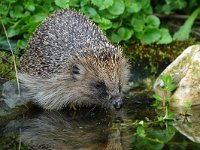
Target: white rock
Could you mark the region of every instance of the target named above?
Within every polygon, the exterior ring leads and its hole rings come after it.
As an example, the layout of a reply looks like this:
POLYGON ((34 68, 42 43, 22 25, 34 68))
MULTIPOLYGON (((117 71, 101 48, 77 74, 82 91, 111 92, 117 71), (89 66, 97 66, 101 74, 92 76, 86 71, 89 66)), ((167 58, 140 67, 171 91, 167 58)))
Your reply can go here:
MULTIPOLYGON (((191 103, 193 105, 199 105, 200 103, 200 45, 193 45, 184 50, 182 54, 176 58, 176 60, 169 65, 161 74, 162 75, 164 74, 171 75, 177 87, 176 91, 174 92, 172 96, 174 100, 171 104, 173 106, 185 106, 185 105, 187 101, 191 103)), ((154 85, 154 90, 157 94, 161 93, 160 88, 161 87, 163 82, 160 80, 160 76, 159 76, 156 81, 154 85)))

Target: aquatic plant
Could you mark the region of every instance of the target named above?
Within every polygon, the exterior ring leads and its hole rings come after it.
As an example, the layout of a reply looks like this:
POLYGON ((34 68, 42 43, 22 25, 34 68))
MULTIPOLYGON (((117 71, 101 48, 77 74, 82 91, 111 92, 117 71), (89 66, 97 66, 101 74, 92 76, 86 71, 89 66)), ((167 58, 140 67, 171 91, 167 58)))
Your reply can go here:
POLYGON ((160 116, 158 117, 159 121, 168 120, 172 120, 170 119, 174 120, 173 115, 173 114, 169 112, 169 109, 170 103, 173 99, 172 96, 172 92, 176 89, 176 85, 172 83, 174 82, 171 76, 169 75, 161 75, 160 79, 162 80, 163 84, 163 85, 161 88, 160 86, 161 94, 154 94, 153 97, 155 98, 155 102, 154 102, 153 106, 157 107, 159 109, 161 108, 165 110, 165 114, 164 117, 160 116))

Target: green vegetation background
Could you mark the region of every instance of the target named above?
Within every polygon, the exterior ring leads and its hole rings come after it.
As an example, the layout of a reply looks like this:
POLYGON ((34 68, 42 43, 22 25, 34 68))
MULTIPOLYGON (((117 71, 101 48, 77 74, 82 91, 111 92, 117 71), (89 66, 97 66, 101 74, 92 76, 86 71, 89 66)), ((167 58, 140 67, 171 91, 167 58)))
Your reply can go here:
POLYGON ((0 77, 11 80, 15 79, 15 74, 13 71, 13 62, 10 57, 8 41, 6 39, 4 31, 2 26, 5 25, 9 40, 17 58, 17 60, 21 56, 29 38, 37 26, 50 14, 61 9, 69 8, 78 10, 87 16, 99 26, 113 43, 118 43, 125 44, 124 47, 126 47, 124 51, 129 58, 132 64, 138 59, 147 63, 152 68, 151 71, 153 72, 158 69, 158 65, 160 62, 157 63, 153 61, 156 56, 161 61, 166 58, 171 61, 187 46, 193 43, 193 41, 189 41, 179 42, 180 45, 173 41, 178 40, 186 40, 191 36, 189 36, 192 26, 200 11, 198 0, 161 0, 163 1, 155 0, 47 0, 49 1, 41 0, 4 0, 0 2, 0 21, 1 19, 0 28, 0 77), (158 16, 162 15, 166 16, 174 14, 179 14, 188 16, 178 31, 172 31, 166 22, 161 20, 158 16), (169 55, 174 52, 174 55, 169 55))

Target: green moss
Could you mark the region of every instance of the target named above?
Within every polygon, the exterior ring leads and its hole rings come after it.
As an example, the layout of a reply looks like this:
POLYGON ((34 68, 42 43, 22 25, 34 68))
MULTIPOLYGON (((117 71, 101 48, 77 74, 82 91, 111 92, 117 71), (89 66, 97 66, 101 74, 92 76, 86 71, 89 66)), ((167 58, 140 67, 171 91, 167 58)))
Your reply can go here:
MULTIPOLYGON (((5 78, 9 80, 10 81, 16 81, 15 71, 14 69, 13 58, 11 54, 7 52, 1 51, 0 52, 0 76, 1 78, 5 78)), ((18 67, 19 61, 20 60, 16 60, 17 64, 18 67)))
POLYGON ((182 53, 182 51, 188 47, 188 46, 193 45, 199 43, 191 39, 190 40, 182 41, 175 41, 169 44, 158 44, 144 45, 140 43, 133 42, 128 45, 125 46, 124 51, 125 56, 129 59, 130 62, 133 67, 141 67, 141 66, 145 69, 150 69, 150 72, 154 74, 156 74, 160 71, 158 70, 162 70, 178 56, 182 53))

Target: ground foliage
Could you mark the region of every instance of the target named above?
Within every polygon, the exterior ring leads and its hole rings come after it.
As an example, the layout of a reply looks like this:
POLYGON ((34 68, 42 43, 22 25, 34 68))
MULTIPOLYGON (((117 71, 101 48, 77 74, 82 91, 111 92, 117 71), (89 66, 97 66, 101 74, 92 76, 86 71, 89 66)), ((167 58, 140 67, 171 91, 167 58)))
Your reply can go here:
MULTIPOLYGON (((14 48, 16 44, 17 49, 24 49, 30 36, 35 29, 42 20, 50 14, 55 11, 66 8, 71 8, 76 9, 82 12, 90 18, 97 24, 98 24, 112 42, 131 41, 138 41, 144 44, 149 44, 153 43, 164 44, 170 43, 173 39, 173 35, 170 32, 167 27, 163 27, 162 23, 158 17, 153 13, 169 14, 176 13, 187 14, 189 15, 195 12, 196 13, 190 16, 192 17, 188 22, 185 28, 181 30, 179 34, 174 37, 174 39, 179 39, 180 34, 182 39, 187 39, 192 25, 195 19, 199 13, 198 4, 198 0, 186 1, 188 0, 164 0, 160 1, 156 0, 100 0, 54 0, 28 0, 24 1, 10 0, 5 0, 0 2, 0 16, 1 22, 5 25, 8 35, 14 48), (185 34, 186 30, 188 32, 185 34)), ((1 28, 0 38, 1 40, 0 45, 3 49, 7 49, 6 44, 4 33, 1 28)))

